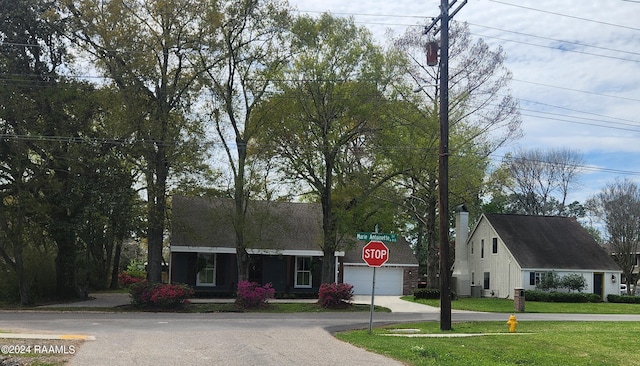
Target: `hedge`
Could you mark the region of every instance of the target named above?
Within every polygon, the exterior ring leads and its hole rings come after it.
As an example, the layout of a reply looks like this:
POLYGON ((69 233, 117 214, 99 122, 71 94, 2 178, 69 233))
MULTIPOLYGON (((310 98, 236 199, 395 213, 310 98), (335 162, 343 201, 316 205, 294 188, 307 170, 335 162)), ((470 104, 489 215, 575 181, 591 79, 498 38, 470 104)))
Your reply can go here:
MULTIPOLYGON (((440 299, 440 290, 436 288, 416 288, 418 289, 414 289, 413 295, 415 300, 416 299, 440 299)), ((456 300, 456 296, 455 292, 451 291, 451 298, 456 300)))
POLYGON ((525 293, 525 299, 528 301, 553 302, 570 303, 585 303, 589 302, 593 303, 602 302, 601 296, 591 293, 581 293, 551 292, 537 291, 527 290, 525 293))
POLYGON ((620 295, 609 294, 607 297, 608 302, 613 303, 625 303, 640 304, 640 296, 636 296, 620 295))

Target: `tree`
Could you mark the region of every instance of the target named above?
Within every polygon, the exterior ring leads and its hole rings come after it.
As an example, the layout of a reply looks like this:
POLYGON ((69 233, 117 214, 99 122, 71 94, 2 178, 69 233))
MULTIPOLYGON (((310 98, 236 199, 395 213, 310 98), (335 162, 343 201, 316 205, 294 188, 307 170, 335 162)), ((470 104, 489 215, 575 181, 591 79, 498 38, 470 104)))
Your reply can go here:
POLYGON ((148 277, 151 282, 161 282, 162 251, 164 240, 167 203, 167 189, 171 173, 185 168, 175 162, 185 162, 184 155, 193 157, 186 162, 194 162, 206 156, 203 152, 204 145, 197 143, 203 137, 203 131, 198 121, 188 114, 197 80, 203 71, 197 61, 196 52, 202 46, 202 31, 208 29, 207 22, 216 9, 210 1, 154 0, 124 0, 104 2, 65 0, 64 4, 71 15, 68 20, 73 28, 73 40, 96 60, 95 66, 99 68, 120 92, 121 101, 127 113, 122 115, 121 134, 131 141, 136 162, 144 178, 147 202, 148 277))
POLYGON ((289 27, 290 17, 285 6, 278 1, 266 0, 247 0, 243 1, 221 1, 218 21, 219 25, 211 30, 208 46, 201 54, 206 73, 203 77, 203 81, 211 96, 210 106, 214 126, 219 140, 224 148, 232 176, 233 185, 230 190, 234 200, 234 224, 239 281, 247 281, 249 275, 250 259, 247 249, 250 244, 246 241, 246 220, 247 206, 252 195, 257 193, 256 187, 261 187, 261 171, 270 171, 264 165, 260 165, 259 160, 252 158, 251 143, 258 132, 263 128, 264 121, 253 117, 255 107, 270 93, 275 79, 281 78, 281 72, 290 56, 289 48, 285 46, 285 36, 289 27), (209 69, 206 65, 216 65, 209 69))
MULTIPOLYGON (((453 23, 450 30, 450 66, 451 70, 449 83, 450 153, 450 202, 454 205, 464 203, 471 207, 478 206, 483 192, 483 181, 488 164, 488 156, 498 148, 520 136, 520 118, 516 103, 507 89, 511 74, 503 67, 505 56, 501 48, 491 50, 483 40, 473 40, 467 25, 453 23)), ((410 147, 411 154, 400 154, 394 157, 395 164, 409 168, 396 184, 406 193, 402 205, 413 218, 417 232, 418 249, 426 252, 427 282, 432 286, 437 286, 436 274, 438 273, 437 212, 439 121, 439 88, 435 86, 439 78, 439 69, 427 65, 424 57, 428 39, 417 29, 411 28, 394 40, 394 46, 406 54, 411 61, 406 74, 407 85, 400 91, 413 109, 413 113, 405 113, 405 121, 396 132, 400 145, 410 147)), ((439 219, 452 220, 448 217, 439 219)))
POLYGON ((309 189, 306 195, 320 201, 323 213, 323 242, 322 283, 335 283, 335 253, 344 243, 340 241, 341 220, 348 216, 344 213, 353 209, 394 174, 384 170, 388 165, 375 163, 371 147, 377 132, 385 129, 390 113, 385 92, 393 79, 394 55, 385 53, 373 44, 370 33, 363 28, 356 27, 351 19, 336 18, 328 14, 323 14, 317 19, 306 16, 298 17, 293 26, 292 57, 281 81, 277 85, 279 92, 262 105, 258 117, 269 121, 269 128, 264 128, 258 141, 264 155, 278 159, 280 171, 289 182, 304 182, 309 189), (366 186, 359 187, 353 182, 366 182, 366 186))
POLYGON ((608 246, 613 258, 622 270, 629 294, 631 290, 631 284, 635 284, 637 278, 633 271, 636 256, 638 252, 640 241, 640 187, 634 182, 625 179, 609 183, 601 192, 590 198, 587 205, 594 214, 604 222, 608 240, 608 246))
POLYGON ((577 273, 574 273, 563 276, 560 281, 562 287, 567 288, 570 292, 575 291, 582 292, 586 288, 587 284, 586 278, 582 275, 577 273))
MULTIPOLYGON (((509 203, 505 206, 509 212, 533 215, 560 215, 564 216, 577 215, 584 215, 584 210, 578 202, 567 204, 566 200, 570 191, 578 182, 580 168, 584 162, 584 158, 578 153, 569 149, 551 149, 547 150, 534 149, 530 150, 521 150, 513 154, 508 154, 504 159, 502 167, 503 171, 502 191, 506 189, 506 193, 498 192, 494 197, 506 194, 509 203)), ((501 173, 496 173, 495 177, 501 173)))
MULTIPOLYGON (((4 239, 0 251, 5 263, 15 272, 18 279, 21 305, 32 303, 31 282, 25 270, 26 249, 38 247, 37 243, 47 243, 44 224, 50 219, 49 208, 43 198, 57 188, 51 185, 50 177, 55 174, 54 167, 48 163, 53 158, 62 158, 45 147, 51 127, 57 123, 53 114, 61 115, 70 110, 75 98, 64 92, 69 90, 58 74, 66 53, 56 19, 48 19, 55 8, 53 1, 41 1, 21 0, 17 1, 0 1, 0 6, 3 10, 0 25, 0 82, 3 86, 0 90, 0 126, 3 136, 0 146, 0 183, 2 212, 0 220, 0 230, 4 239), (60 111, 53 106, 59 102, 60 111)), ((65 257, 58 251, 58 258, 65 257)), ((65 274, 57 273, 59 279, 65 274)))

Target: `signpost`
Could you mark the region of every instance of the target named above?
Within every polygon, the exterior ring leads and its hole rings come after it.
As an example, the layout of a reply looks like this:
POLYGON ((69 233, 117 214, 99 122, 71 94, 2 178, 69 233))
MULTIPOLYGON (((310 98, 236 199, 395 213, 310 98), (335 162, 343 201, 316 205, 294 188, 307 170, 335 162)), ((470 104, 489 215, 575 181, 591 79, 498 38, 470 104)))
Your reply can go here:
MULTIPOLYGON (((362 258, 365 263, 370 267, 373 267, 373 275, 371 299, 370 312, 369 334, 372 334, 372 329, 374 306, 375 286, 376 268, 382 266, 388 261, 389 255, 389 248, 381 241, 370 241, 363 247, 362 258)), ((387 234, 377 234, 380 235, 389 235, 387 234)))

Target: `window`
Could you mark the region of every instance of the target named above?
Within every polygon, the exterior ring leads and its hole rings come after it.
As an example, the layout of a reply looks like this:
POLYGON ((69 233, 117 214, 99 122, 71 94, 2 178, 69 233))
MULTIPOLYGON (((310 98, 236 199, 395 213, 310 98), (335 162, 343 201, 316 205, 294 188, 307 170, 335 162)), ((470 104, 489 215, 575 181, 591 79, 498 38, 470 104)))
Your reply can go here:
POLYGON ((471 245, 471 253, 473 256, 474 252, 474 243, 472 240, 471 245))
POLYGON ((483 288, 486 290, 489 290, 490 288, 490 272, 484 272, 484 284, 483 288))
POLYGON ((198 271, 196 281, 196 285, 201 286, 215 286, 216 262, 216 254, 208 253, 199 253, 197 261, 198 271))
POLYGON ((498 242, 497 238, 492 238, 492 252, 493 254, 497 254, 498 250, 498 242))
POLYGON ((312 257, 296 257, 295 287, 300 288, 312 288, 312 276, 311 269, 312 257))
POLYGON ((484 258, 484 239, 482 239, 481 242, 481 258, 484 258))
POLYGON ((545 276, 545 272, 530 272, 530 281, 529 281, 531 286, 536 286, 542 282, 544 280, 545 276))

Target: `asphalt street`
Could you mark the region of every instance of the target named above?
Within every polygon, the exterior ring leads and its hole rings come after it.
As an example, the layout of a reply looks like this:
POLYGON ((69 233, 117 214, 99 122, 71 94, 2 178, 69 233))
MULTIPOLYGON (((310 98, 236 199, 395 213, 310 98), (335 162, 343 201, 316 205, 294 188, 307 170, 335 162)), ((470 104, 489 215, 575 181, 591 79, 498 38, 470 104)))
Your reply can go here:
MULTIPOLYGON (((367 329, 369 320, 369 313, 309 313, 287 314, 242 313, 185 314, 175 313, 111 313, 103 312, 37 311, 0 311, 0 330, 18 333, 65 334, 86 335, 96 339, 85 341, 72 360, 72 365, 171 365, 179 364, 198 365, 202 364, 215 365, 401 365, 401 363, 347 344, 334 338, 332 332, 356 328, 367 329)), ((440 316, 437 308, 419 307, 395 298, 376 298, 376 304, 386 303, 396 310, 391 313, 374 313, 374 325, 421 321, 438 321, 440 316)), ((612 315, 529 314, 517 314, 519 323, 540 320, 571 321, 591 320, 640 321, 640 316, 612 315)), ((507 321, 508 314, 462 312, 454 311, 452 315, 453 321, 507 321)), ((369 299, 358 299, 363 302, 369 299)))

